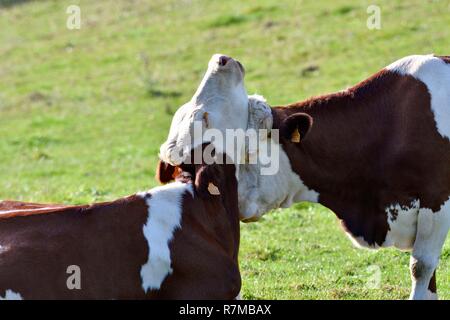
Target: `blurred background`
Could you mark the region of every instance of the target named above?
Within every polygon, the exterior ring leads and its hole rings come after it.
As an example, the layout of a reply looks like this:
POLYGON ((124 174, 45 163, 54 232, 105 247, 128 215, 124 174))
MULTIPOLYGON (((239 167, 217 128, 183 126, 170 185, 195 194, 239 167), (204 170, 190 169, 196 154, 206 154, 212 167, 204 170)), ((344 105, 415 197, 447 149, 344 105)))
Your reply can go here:
MULTIPOLYGON (((218 52, 238 58, 247 69, 246 84, 249 94, 257 93, 265 96, 271 105, 279 105, 342 89, 357 83, 394 61, 406 55, 434 53, 444 55, 450 54, 450 1, 318 1, 310 0, 280 1, 152 0, 92 1, 0 0, 0 198, 40 202, 82 203, 109 200, 155 186, 154 173, 159 147, 166 137, 173 113, 192 96, 201 79, 211 55, 218 52)), ((376 252, 354 249, 330 211, 318 205, 303 203, 286 210, 277 210, 267 215, 262 222, 242 226, 241 262, 244 298, 301 299, 406 299, 409 292, 408 255, 394 250, 376 252), (372 286, 371 281, 380 274, 380 285, 372 286)), ((450 298, 450 244, 448 239, 437 276, 441 298, 450 298)))

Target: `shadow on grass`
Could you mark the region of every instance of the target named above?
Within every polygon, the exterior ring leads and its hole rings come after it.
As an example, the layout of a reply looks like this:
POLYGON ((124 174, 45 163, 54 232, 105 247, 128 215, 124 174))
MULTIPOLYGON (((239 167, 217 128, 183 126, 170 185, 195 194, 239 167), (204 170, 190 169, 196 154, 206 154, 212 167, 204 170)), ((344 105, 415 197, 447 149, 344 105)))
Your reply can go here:
POLYGON ((25 3, 33 1, 34 0, 0 0, 0 8, 5 8, 12 7, 16 5, 20 5, 25 3))
POLYGON ((147 89, 148 94, 152 97, 172 98, 176 98, 181 96, 182 95, 181 92, 175 91, 168 91, 156 89, 147 89))

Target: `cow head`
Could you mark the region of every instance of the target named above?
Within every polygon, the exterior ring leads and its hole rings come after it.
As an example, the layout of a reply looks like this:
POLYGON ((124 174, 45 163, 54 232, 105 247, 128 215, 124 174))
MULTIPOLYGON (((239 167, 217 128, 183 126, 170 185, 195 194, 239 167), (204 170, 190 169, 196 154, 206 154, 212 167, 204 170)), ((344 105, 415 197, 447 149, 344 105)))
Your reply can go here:
MULTIPOLYGON (((236 169, 234 164, 227 160, 225 155, 216 153, 213 148, 213 162, 201 160, 200 163, 191 163, 194 158, 194 154, 195 150, 192 151, 186 162, 175 166, 167 163, 162 160, 159 161, 156 173, 157 180, 161 183, 167 183, 173 180, 179 181, 185 183, 192 183, 194 186, 195 195, 207 200, 214 198, 219 199, 227 203, 227 206, 234 203, 237 212, 237 203, 238 199, 237 194, 237 180, 235 174, 236 169)), ((204 144, 196 149, 206 150, 210 144, 204 144)))
MULTIPOLYGON (((271 141, 270 133, 272 126, 272 115, 270 107, 262 96, 254 95, 249 97, 248 106, 248 129, 254 129, 259 133, 258 140, 258 145, 246 144, 245 146, 246 164, 236 164, 229 158, 223 157, 222 163, 228 163, 226 168, 219 164, 205 166, 203 162, 200 166, 196 165, 194 170, 185 163, 179 165, 175 165, 168 163, 163 159, 160 160, 156 172, 156 179, 163 184, 173 180, 188 181, 195 181, 196 188, 199 194, 206 196, 218 194, 225 187, 221 184, 235 176, 239 176, 238 193, 238 202, 241 220, 251 221, 256 215, 261 216, 263 212, 259 210, 266 207, 258 205, 265 200, 261 200, 258 191, 260 184, 261 163, 249 164, 249 160, 256 157, 258 161, 258 146, 265 143, 272 144, 266 140, 271 141), (242 170, 242 174, 236 174, 236 167, 242 170), (228 176, 224 176, 224 169, 226 169, 228 176), (232 172, 231 167, 235 170, 232 172)), ((194 151, 192 151, 190 157, 185 158, 191 160, 194 158, 194 151)), ((209 144, 203 144, 203 151, 211 145, 209 144)), ((278 144, 273 148, 279 148, 278 144)), ((234 124, 230 123, 230 127, 234 124)))
MULTIPOLYGON (((207 70, 197 90, 191 100, 180 108, 174 115, 167 140, 160 148, 160 158, 165 162, 174 166, 183 163, 192 149, 206 142, 214 142, 207 134, 209 129, 218 130, 225 136, 226 129, 246 129, 248 117, 248 99, 243 80, 245 72, 240 62, 230 57, 216 53, 209 61, 207 70)), ((219 152, 228 146, 222 145, 214 145, 219 152)))

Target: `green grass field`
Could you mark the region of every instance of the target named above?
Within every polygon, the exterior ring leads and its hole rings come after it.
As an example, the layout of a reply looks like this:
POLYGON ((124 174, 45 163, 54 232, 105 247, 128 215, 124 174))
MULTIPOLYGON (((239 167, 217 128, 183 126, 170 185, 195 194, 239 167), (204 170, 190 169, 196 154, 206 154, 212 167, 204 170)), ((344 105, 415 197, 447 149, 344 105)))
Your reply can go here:
MULTIPOLYGON (((246 85, 249 93, 264 94, 272 105, 289 103, 315 95, 342 89, 358 82, 402 56, 425 53, 450 54, 450 1, 375 1, 381 8, 381 30, 369 30, 366 26, 368 1, 268 1, 174 1, 160 0, 138 1, 28 1, 0 0, 0 198, 42 202, 82 203, 113 199, 155 186, 154 174, 159 146, 165 139, 173 112, 191 97, 201 78, 211 55, 217 52, 226 53, 239 59, 247 69, 246 85), (77 3, 81 9, 81 30, 66 29, 66 7, 77 3)), ((408 266, 409 254, 393 250, 371 251, 354 249, 331 211, 318 205, 303 203, 289 209, 272 211, 259 223, 243 224, 240 257, 243 282, 243 298, 250 299, 403 299, 408 297, 410 285, 408 266), (369 288, 373 265, 381 269, 381 284, 379 288, 369 288)), ((441 298, 450 299, 450 238, 446 243, 438 273, 438 287, 441 298)))

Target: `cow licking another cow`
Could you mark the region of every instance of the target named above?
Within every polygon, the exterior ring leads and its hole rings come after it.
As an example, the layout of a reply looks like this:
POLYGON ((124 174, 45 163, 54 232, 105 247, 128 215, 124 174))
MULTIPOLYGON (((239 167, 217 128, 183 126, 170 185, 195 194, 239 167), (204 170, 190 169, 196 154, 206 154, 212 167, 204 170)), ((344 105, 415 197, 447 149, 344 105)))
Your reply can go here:
POLYGON ((210 298, 232 299, 238 295, 241 283, 237 257, 239 245, 239 220, 254 221, 273 208, 288 207, 293 203, 303 200, 321 203, 336 213, 348 235, 359 246, 376 248, 393 246, 411 252, 412 299, 436 298, 436 270, 441 250, 450 226, 450 111, 450 61, 449 57, 413 56, 399 60, 358 85, 338 93, 318 97, 283 107, 270 108, 262 97, 248 97, 243 83, 244 69, 240 63, 228 56, 216 55, 210 61, 207 73, 191 101, 180 108, 174 116, 167 141, 161 146, 157 177, 165 186, 109 203, 80 206, 45 205, 13 202, 0 202, 0 297, 32 299, 41 298, 55 299, 210 298), (258 159, 254 164, 247 161, 258 149, 233 144, 228 138, 223 145, 207 134, 196 134, 197 123, 210 132, 224 133, 229 129, 266 129, 259 139, 268 141, 270 152, 277 155, 277 171, 272 174, 260 174, 264 164, 258 159), (67 266, 80 266, 82 282, 80 291, 67 288, 67 266), (215 161, 193 161, 197 150, 208 150, 215 161))

